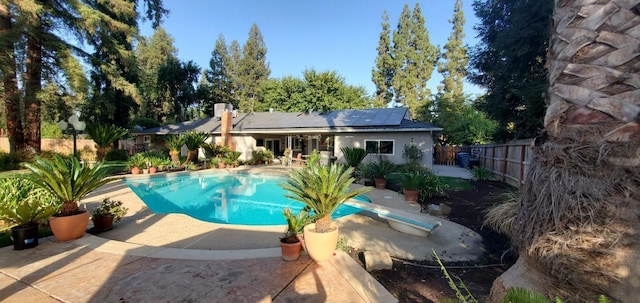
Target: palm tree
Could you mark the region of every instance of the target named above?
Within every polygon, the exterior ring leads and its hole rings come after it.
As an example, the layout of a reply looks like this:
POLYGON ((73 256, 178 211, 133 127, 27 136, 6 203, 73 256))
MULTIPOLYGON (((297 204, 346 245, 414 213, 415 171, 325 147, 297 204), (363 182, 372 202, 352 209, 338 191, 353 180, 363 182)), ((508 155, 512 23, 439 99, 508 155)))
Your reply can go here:
POLYGON ((558 296, 568 302, 596 302, 600 293, 616 301, 635 302, 640 294, 640 219, 639 197, 640 189, 640 129, 639 118, 640 68, 639 35, 640 15, 637 1, 569 1, 555 1, 554 20, 549 53, 549 71, 550 87, 544 134, 535 140, 534 159, 515 210, 503 211, 504 222, 512 220, 517 224, 508 224, 501 230, 510 236, 519 254, 518 262, 494 282, 491 301, 498 302, 508 288, 523 287, 540 292, 549 297, 558 296))
POLYGON ((180 150, 185 143, 185 139, 184 135, 168 135, 166 138, 165 142, 165 146, 169 149, 169 155, 171 156, 172 162, 176 165, 180 163, 180 150))
POLYGON ((188 153, 187 158, 184 164, 187 164, 197 158, 197 151, 200 146, 202 146, 209 137, 209 136, 206 132, 189 131, 184 134, 184 143, 188 149, 188 153))
POLYGON ((89 124, 86 129, 86 133, 91 137, 96 144, 97 152, 97 161, 101 161, 108 150, 111 149, 114 142, 128 133, 128 131, 115 125, 111 124, 89 124))

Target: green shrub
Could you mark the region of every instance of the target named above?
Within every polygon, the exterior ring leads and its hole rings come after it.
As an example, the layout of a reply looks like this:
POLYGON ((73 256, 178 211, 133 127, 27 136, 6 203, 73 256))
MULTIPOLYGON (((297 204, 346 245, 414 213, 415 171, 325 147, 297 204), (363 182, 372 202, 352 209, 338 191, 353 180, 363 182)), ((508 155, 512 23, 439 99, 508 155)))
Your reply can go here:
POLYGON ((350 147, 342 147, 341 150, 343 154, 348 166, 355 168, 359 166, 360 164, 368 154, 365 149, 360 148, 350 147))
POLYGON ((473 180, 480 181, 487 181, 492 179, 493 177, 493 173, 489 170, 481 166, 477 166, 472 170, 473 180))
POLYGON ((22 162, 20 157, 19 154, 15 153, 7 153, 0 151, 0 171, 2 171, 15 170, 20 169, 20 163, 22 162))
POLYGON ((152 128, 157 127, 162 125, 157 121, 153 119, 145 117, 137 117, 133 119, 130 122, 132 126, 136 126, 136 125, 141 127, 144 129, 152 128))
POLYGON ((129 157, 128 151, 123 149, 112 149, 107 152, 104 157, 104 161, 127 161, 129 157))

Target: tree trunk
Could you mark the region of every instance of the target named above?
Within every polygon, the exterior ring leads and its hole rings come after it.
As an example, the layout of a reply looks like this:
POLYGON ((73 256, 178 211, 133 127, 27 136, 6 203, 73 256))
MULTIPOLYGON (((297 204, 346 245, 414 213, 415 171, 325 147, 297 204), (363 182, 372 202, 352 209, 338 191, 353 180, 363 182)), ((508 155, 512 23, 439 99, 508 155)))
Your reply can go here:
POLYGON ((8 39, 12 30, 12 23, 10 14, 7 7, 4 3, 0 3, 0 34, 6 37, 1 40, 0 49, 0 65, 2 68, 5 106, 6 112, 7 128, 10 152, 15 152, 24 148, 24 141, 22 124, 21 120, 20 99, 20 94, 17 84, 16 67, 14 47, 14 39, 8 39))
POLYGON ((328 215, 317 219, 315 223, 316 223, 316 231, 320 233, 328 232, 332 230, 331 225, 332 222, 331 215, 328 215))
POLYGON ((25 108, 24 112, 25 116, 24 131, 26 146, 33 152, 40 152, 41 146, 40 120, 41 116, 40 100, 37 94, 41 92, 42 62, 42 30, 41 17, 35 15, 32 27, 27 39, 27 49, 26 72, 24 75, 25 85, 25 108))
POLYGON ((605 295, 614 301, 635 302, 640 295, 640 199, 640 105, 640 15, 638 9, 639 0, 619 1, 600 1, 556 0, 548 62, 550 87, 547 112, 545 118, 545 134, 534 141, 534 159, 521 193, 520 206, 513 229, 508 232, 520 254, 519 265, 511 268, 495 281, 492 290, 492 302, 498 302, 501 298, 498 293, 512 286, 514 281, 521 281, 520 286, 539 291, 550 297, 558 296, 566 302, 597 302, 598 295, 605 295), (534 286, 528 272, 519 269, 534 268, 545 276, 538 279, 545 282, 534 286))

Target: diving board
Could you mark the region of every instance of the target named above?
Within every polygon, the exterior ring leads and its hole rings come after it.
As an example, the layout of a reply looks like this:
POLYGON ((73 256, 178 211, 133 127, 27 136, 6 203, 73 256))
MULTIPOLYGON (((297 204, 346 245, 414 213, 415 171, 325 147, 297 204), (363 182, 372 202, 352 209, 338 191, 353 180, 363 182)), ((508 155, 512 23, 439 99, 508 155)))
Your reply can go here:
POLYGON ((442 225, 442 222, 437 220, 432 216, 413 213, 377 204, 362 202, 352 199, 345 202, 344 204, 350 206, 375 213, 381 218, 386 219, 389 225, 394 229, 404 233, 425 237, 432 231, 442 225))

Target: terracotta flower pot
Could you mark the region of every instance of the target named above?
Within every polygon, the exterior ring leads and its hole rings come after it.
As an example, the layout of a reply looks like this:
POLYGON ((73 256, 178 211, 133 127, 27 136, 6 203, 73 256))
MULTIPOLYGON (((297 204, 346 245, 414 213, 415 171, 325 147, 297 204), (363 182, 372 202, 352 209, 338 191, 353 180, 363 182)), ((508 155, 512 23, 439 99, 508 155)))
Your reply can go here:
POLYGON ((304 226, 304 233, 305 249, 308 254, 314 261, 319 262, 327 261, 329 259, 333 256, 338 240, 339 231, 335 223, 332 223, 333 230, 325 233, 319 233, 315 231, 315 223, 304 226))
POLYGON ((139 167, 134 167, 132 168, 131 169, 131 174, 140 174, 141 172, 141 171, 139 167))
POLYGON ((413 190, 403 189, 403 191, 405 202, 410 203, 417 203, 419 195, 420 190, 413 190))
POLYGON ((281 238, 280 241, 282 256, 283 260, 288 261, 293 261, 297 260, 300 256, 302 244, 297 238, 295 241, 290 240, 290 238, 281 238))
POLYGON ((89 221, 90 215, 88 211, 82 211, 84 212, 75 215, 67 216, 53 216, 49 217, 49 224, 53 233, 55 237, 58 241, 68 241, 77 239, 83 236, 86 230, 89 221))
POLYGON ((222 169, 225 168, 225 163, 223 162, 219 162, 218 164, 218 168, 222 169))
POLYGON ((157 172, 157 168, 155 167, 150 167, 149 169, 149 173, 151 174, 155 174, 157 172))
POLYGON ((94 231, 98 232, 103 231, 109 230, 113 228, 113 224, 114 218, 113 216, 99 216, 101 217, 96 217, 92 218, 92 219, 94 226, 94 231))
POLYGON ((385 189, 386 187, 387 180, 384 178, 374 178, 375 186, 378 189, 385 189))

